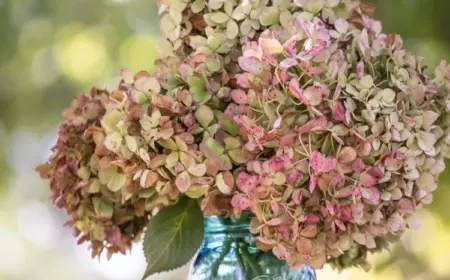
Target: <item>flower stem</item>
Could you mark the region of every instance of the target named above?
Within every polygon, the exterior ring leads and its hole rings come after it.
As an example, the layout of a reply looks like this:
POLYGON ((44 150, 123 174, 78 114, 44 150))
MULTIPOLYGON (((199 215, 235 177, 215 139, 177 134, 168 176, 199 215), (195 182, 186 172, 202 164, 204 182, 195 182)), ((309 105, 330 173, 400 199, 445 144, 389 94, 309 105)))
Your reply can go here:
POLYGON ((240 251, 244 260, 248 265, 250 269, 248 271, 249 274, 253 276, 251 278, 261 275, 262 273, 261 269, 257 263, 257 261, 250 253, 249 255, 248 249, 249 245, 246 243, 242 243, 240 247, 240 251))
POLYGON ((243 260, 241 255, 240 252, 240 242, 239 240, 234 244, 236 244, 236 248, 235 253, 237 261, 240 267, 242 267, 243 270, 244 268, 244 272, 247 270, 244 260, 243 260))
POLYGON ((223 249, 220 254, 218 259, 212 264, 211 268, 213 277, 217 277, 219 267, 222 263, 225 257, 229 252, 231 248, 231 240, 228 240, 228 239, 224 241, 223 249))

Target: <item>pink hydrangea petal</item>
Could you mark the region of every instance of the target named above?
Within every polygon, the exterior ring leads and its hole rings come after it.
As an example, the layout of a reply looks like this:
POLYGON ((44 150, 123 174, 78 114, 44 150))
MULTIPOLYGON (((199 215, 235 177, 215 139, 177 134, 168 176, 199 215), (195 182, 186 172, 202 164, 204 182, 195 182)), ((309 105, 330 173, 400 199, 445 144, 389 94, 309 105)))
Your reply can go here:
POLYGON ((273 157, 269 159, 268 164, 270 171, 277 172, 281 170, 286 167, 289 162, 289 158, 286 158, 286 156, 282 156, 278 157, 273 157))
POLYGON ((301 38, 298 34, 294 35, 289 39, 289 40, 284 43, 283 48, 286 53, 291 56, 295 56, 297 52, 295 46, 298 40, 302 39, 301 38))
POLYGON ((231 205, 235 208, 243 210, 249 210, 251 206, 250 200, 247 198, 245 194, 244 194, 241 193, 234 196, 233 197, 231 201, 231 205))
POLYGON ((278 218, 274 218, 266 222, 267 225, 273 226, 277 226, 281 224, 282 223, 282 219, 278 218))
POLYGON ((327 123, 327 120, 325 116, 321 116, 317 118, 309 121, 300 127, 295 131, 298 133, 304 133, 309 132, 313 130, 323 129, 324 125, 325 127, 327 123))
POLYGON ((311 153, 309 160, 311 168, 317 172, 326 173, 332 171, 336 168, 337 162, 336 158, 331 158, 333 157, 326 158, 320 153, 316 151, 315 151, 311 153))
POLYGON ((332 178, 330 182, 330 186, 341 186, 345 183, 344 176, 338 172, 333 172, 332 178))
POLYGON ((397 204, 396 207, 398 212, 401 213, 414 213, 416 209, 416 207, 412 201, 406 198, 402 198, 397 204))
POLYGON ((351 196, 353 193, 353 187, 346 187, 342 189, 341 189, 336 192, 334 196, 337 198, 343 198, 351 196))
POLYGON ((243 70, 248 72, 254 75, 258 75, 262 73, 264 66, 262 62, 257 58, 252 56, 253 57, 249 57, 241 56, 238 60, 239 65, 243 70))
POLYGON ((310 193, 313 193, 316 187, 317 183, 317 177, 315 175, 311 175, 309 183, 309 189, 310 193))
POLYGON ((354 170, 355 171, 359 173, 364 171, 366 167, 362 159, 361 158, 357 158, 353 161, 352 165, 354 170))
POLYGON ((351 221, 353 218, 352 210, 350 206, 348 205, 341 207, 341 219, 343 219, 345 221, 351 221))
POLYGON ((327 158, 321 163, 321 167, 319 171, 325 173, 329 172, 335 169, 336 167, 337 162, 336 158, 327 158))
POLYGON ((313 151, 310 156, 309 159, 310 167, 315 170, 317 171, 318 170, 320 166, 320 162, 324 160, 324 156, 319 152, 317 151, 313 151))
POLYGON ((275 121, 273 125, 273 129, 279 129, 281 125, 283 119, 282 117, 278 117, 275 121))
POLYGON ((282 70, 287 70, 292 67, 297 65, 298 64, 297 59, 293 58, 287 58, 282 61, 281 61, 279 65, 282 70))
POLYGON ((381 168, 379 167, 373 167, 368 170, 368 174, 369 174, 375 178, 378 179, 380 179, 384 177, 384 174, 381 168))
POLYGON ((360 188, 361 196, 369 201, 374 204, 375 204, 379 203, 380 199, 380 192, 378 188, 374 187, 369 187, 365 188, 360 188))
POLYGON ((249 73, 240 73, 235 75, 237 85, 242 88, 250 88, 249 77, 249 73))
POLYGON ((280 147, 292 147, 295 142, 295 137, 298 135, 295 133, 289 133, 289 134, 282 136, 279 141, 280 141, 280 147))
POLYGON ((292 96, 302 101, 306 106, 310 106, 311 105, 309 101, 303 94, 303 89, 302 91, 299 87, 299 84, 296 78, 292 78, 289 84, 289 91, 292 96))
POLYGON ((290 169, 286 175, 286 181, 289 185, 296 186, 298 184, 301 177, 301 173, 297 170, 295 169, 290 169))
POLYGON ((248 99, 247 95, 244 91, 239 89, 236 89, 231 91, 231 96, 234 102, 240 105, 243 105, 248 104, 248 99))
POLYGON ((342 221, 338 219, 337 219, 333 221, 335 222, 335 224, 340 230, 345 231, 346 231, 346 227, 342 221))
POLYGON ((360 183, 365 187, 369 187, 373 186, 377 183, 377 179, 376 178, 372 176, 367 173, 363 173, 360 178, 360 183))
POLYGON ((322 73, 326 71, 327 70, 321 67, 309 67, 308 69, 308 73, 311 75, 317 75, 322 73))
POLYGON ((364 68, 365 66, 364 61, 360 61, 357 65, 356 74, 357 72, 357 77, 360 78, 364 75, 364 68))
POLYGON ((344 121, 345 117, 345 109, 343 105, 340 101, 334 101, 333 103, 332 110, 332 114, 333 118, 337 120, 344 121))
POLYGON ((252 176, 245 172, 241 172, 237 177, 236 184, 239 189, 243 192, 247 194, 251 197, 255 196, 256 194, 256 190, 257 178, 256 176, 252 176))
POLYGON ((335 211, 334 206, 331 202, 327 200, 328 201, 325 201, 326 210, 327 210, 329 214, 333 216, 335 215, 335 211))
POLYGON ((285 260, 289 258, 290 258, 290 254, 287 249, 283 246, 279 244, 272 249, 273 254, 279 259, 281 260, 285 260))
POLYGON ((280 207, 279 203, 272 201, 271 201, 268 203, 272 211, 276 214, 280 212, 280 207))
POLYGON ((303 197, 303 192, 299 189, 296 190, 295 189, 292 195, 292 199, 295 204, 299 205, 301 203, 302 195, 303 197))
POLYGON ((306 216, 306 223, 312 225, 318 224, 320 221, 320 219, 316 214, 312 213, 307 213, 306 216))

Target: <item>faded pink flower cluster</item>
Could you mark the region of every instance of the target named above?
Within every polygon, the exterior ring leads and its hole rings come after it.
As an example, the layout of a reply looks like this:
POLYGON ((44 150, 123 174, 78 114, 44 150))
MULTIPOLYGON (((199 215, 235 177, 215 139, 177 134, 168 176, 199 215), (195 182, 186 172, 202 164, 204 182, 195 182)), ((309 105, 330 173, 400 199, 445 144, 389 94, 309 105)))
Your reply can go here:
MULTIPOLYGON (((365 261, 366 253, 384 248, 389 240, 399 236, 406 228, 418 228, 419 222, 415 213, 422 205, 432 202, 431 192, 437 188, 437 175, 444 170, 444 157, 448 156, 448 110, 450 73, 444 61, 436 70, 433 79, 426 75, 420 58, 402 48, 402 39, 397 35, 383 35, 379 22, 362 13, 357 6, 352 17, 342 18, 323 12, 318 14, 304 13, 297 14, 287 28, 266 30, 254 41, 246 42, 238 61, 242 72, 236 74, 238 92, 231 96, 235 103, 227 106, 239 106, 239 112, 247 112, 247 116, 236 114, 233 118, 246 119, 247 125, 241 124, 241 137, 248 142, 243 146, 249 152, 258 154, 259 159, 247 162, 244 170, 238 174, 236 183, 239 193, 234 195, 231 203, 235 209, 251 210, 256 216, 252 222, 252 232, 259 234, 258 240, 261 248, 272 249, 276 256, 294 266, 306 264, 319 268, 328 262, 340 268, 352 265, 369 266, 365 261), (254 132, 259 134, 255 143, 254 132)), ((309 1, 294 1, 303 7, 309 1)))
POLYGON ((427 76, 421 58, 403 49, 401 37, 382 33, 381 24, 368 15, 375 7, 355 0, 160 0, 161 30, 166 39, 158 46, 162 57, 157 63, 157 72, 152 75, 141 71, 135 76, 125 70, 118 88, 111 92, 93 90, 90 97, 80 97, 65 111, 66 123, 62 126, 54 155, 48 163, 39 167, 43 177, 50 177, 54 202, 72 215, 69 223, 82 242, 91 241, 94 256, 106 249, 109 253, 124 252, 140 234, 148 221, 162 208, 174 204, 181 195, 200 200, 205 215, 240 215, 244 211, 252 211, 251 232, 257 235, 258 248, 270 251, 293 267, 308 264, 319 269, 327 262, 338 268, 352 266, 367 267, 366 254, 384 248, 406 229, 418 227, 417 209, 431 202, 438 175, 444 170, 444 158, 450 156, 450 124, 449 113, 450 68, 444 61, 431 77, 427 76))

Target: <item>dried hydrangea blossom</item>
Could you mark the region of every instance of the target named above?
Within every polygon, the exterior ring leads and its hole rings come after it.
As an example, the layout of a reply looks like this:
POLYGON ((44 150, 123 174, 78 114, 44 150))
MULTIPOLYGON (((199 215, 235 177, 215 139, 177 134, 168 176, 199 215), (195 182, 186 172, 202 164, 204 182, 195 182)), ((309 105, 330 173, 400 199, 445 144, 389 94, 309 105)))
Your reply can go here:
POLYGON ((433 79, 426 75, 420 58, 404 50, 400 36, 382 34, 380 23, 368 16, 374 7, 355 0, 159 0, 162 32, 166 39, 159 47, 162 58, 156 62, 157 70, 153 75, 141 71, 135 75, 124 69, 119 88, 112 92, 93 90, 90 97, 80 95, 64 113, 67 120, 61 127, 58 142, 50 162, 39 167, 43 176, 51 178, 54 203, 70 212, 71 219, 69 223, 81 237, 80 241, 91 240, 94 257, 106 247, 109 253, 124 252, 140 234, 148 221, 161 208, 175 203, 181 194, 200 200, 205 215, 239 215, 244 211, 252 211, 251 231, 258 235, 259 248, 273 251, 276 256, 294 266, 309 264, 318 269, 328 262, 339 268, 355 265, 367 267, 366 254, 381 249, 407 229, 419 226, 415 211, 431 201, 438 174, 444 170, 444 157, 450 156, 450 133, 448 113, 450 82, 450 67, 444 62, 437 68, 433 79))
POLYGON ((81 95, 76 97, 69 108, 62 112, 67 121, 59 127, 58 139, 53 154, 48 163, 40 165, 37 169, 43 178, 50 178, 51 198, 57 207, 66 209, 71 219, 65 224, 72 228, 75 236, 79 236, 79 244, 90 240, 92 249, 92 257, 97 256, 106 248, 109 256, 117 252, 125 253, 133 241, 143 230, 148 221, 148 215, 152 209, 146 207, 145 198, 140 194, 130 195, 136 187, 130 179, 135 171, 131 166, 124 168, 125 159, 118 157, 114 157, 108 149, 109 144, 106 140, 104 124, 110 125, 115 120, 111 114, 105 114, 108 110, 112 110, 116 105, 111 93, 93 88, 89 95, 81 95))
MULTIPOLYGON (((290 28, 280 30, 274 29, 264 31, 257 40, 245 43, 238 61, 242 72, 237 74, 237 84, 241 90, 241 99, 247 101, 243 112, 250 111, 248 125, 262 127, 260 140, 270 137, 270 141, 243 146, 250 152, 258 151, 259 160, 248 162, 245 170, 238 174, 237 186, 239 191, 232 199, 233 207, 252 211, 256 216, 253 222, 254 232, 259 234, 260 248, 272 249, 276 255, 293 266, 308 264, 318 268, 329 262, 340 268, 352 265, 367 266, 365 259, 366 253, 382 248, 391 237, 398 236, 407 228, 416 228, 419 222, 414 214, 419 207, 432 201, 431 192, 437 188, 437 175, 444 170, 444 157, 448 155, 448 125, 447 117, 449 73, 445 63, 439 66, 433 79, 426 75, 420 58, 403 49, 400 36, 381 34, 381 24, 364 14, 360 8, 356 8, 351 17, 329 18, 319 9, 314 13, 299 13, 290 23, 290 28)), ((242 138, 253 142, 246 130, 242 138)), ((297 4, 305 7, 307 0, 297 4)))

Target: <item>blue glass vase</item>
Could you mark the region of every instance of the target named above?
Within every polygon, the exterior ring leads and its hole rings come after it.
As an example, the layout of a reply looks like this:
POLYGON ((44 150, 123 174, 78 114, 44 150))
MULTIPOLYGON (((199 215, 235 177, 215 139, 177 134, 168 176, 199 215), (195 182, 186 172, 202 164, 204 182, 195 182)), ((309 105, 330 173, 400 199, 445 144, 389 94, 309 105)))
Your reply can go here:
POLYGON ((243 215, 239 220, 233 217, 227 218, 219 216, 213 216, 205 217, 205 236, 201 247, 192 264, 189 275, 189 280, 261 280, 265 279, 276 280, 316 280, 316 275, 314 270, 310 267, 306 266, 301 270, 290 269, 288 265, 283 261, 278 259, 270 252, 266 252, 259 250, 256 246, 256 239, 249 231, 249 221, 248 216, 243 215))

